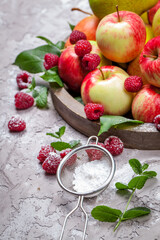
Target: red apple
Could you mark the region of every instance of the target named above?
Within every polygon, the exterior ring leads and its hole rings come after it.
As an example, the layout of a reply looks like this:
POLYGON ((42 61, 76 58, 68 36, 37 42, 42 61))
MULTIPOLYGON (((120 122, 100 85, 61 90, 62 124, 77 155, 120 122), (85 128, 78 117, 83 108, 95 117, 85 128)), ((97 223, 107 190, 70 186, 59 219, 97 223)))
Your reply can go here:
POLYGON ((153 122, 154 117, 160 114, 160 88, 147 84, 148 85, 144 85, 143 89, 139 91, 133 100, 132 107, 132 114, 134 119, 140 120, 146 122, 153 122))
MULTIPOLYGON (((73 30, 78 30, 85 33, 87 38, 87 40, 96 40, 96 30, 100 20, 94 15, 92 15, 87 17, 86 17, 79 22, 74 28, 73 30)), ((72 45, 71 44, 69 40, 69 38, 68 38, 65 44, 65 47, 70 46, 68 45, 72 45)))
POLYGON ((150 24, 152 25, 153 19, 155 14, 160 7, 160 0, 159 0, 157 4, 148 11, 148 19, 150 24))
POLYGON ((148 41, 143 50, 140 57, 140 65, 141 71, 147 81, 151 84, 155 86, 160 87, 160 36, 158 36, 148 41))
POLYGON ((133 95, 125 90, 124 86, 124 82, 127 77, 129 76, 125 71, 118 67, 114 66, 103 66, 102 68, 101 66, 101 71, 97 69, 89 73, 84 79, 81 86, 81 95, 84 103, 86 104, 91 102, 94 103, 98 103, 103 105, 104 107, 104 112, 105 114, 116 115, 123 115, 129 111, 130 110, 132 101, 133 95))
POLYGON ((128 62, 134 59, 142 50, 145 44, 146 36, 146 32, 145 25, 142 19, 135 13, 127 11, 119 11, 119 17, 116 12, 108 15, 103 18, 100 22, 97 29, 96 34, 96 40, 99 47, 105 57, 113 61, 123 63, 128 62))

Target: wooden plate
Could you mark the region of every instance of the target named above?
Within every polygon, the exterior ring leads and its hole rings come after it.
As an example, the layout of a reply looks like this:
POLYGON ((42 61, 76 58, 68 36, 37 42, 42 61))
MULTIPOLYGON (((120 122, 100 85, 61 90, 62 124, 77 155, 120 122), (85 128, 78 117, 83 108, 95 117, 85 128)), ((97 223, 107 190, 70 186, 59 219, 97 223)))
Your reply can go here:
MULTIPOLYGON (((100 123, 97 121, 91 121, 86 118, 84 111, 84 107, 81 103, 76 100, 67 92, 65 88, 56 88, 50 87, 51 94, 54 106, 57 111, 67 123, 80 132, 86 136, 97 135, 99 131, 100 127, 100 123)), ((126 148, 130 148, 148 150, 160 150, 160 134, 155 127, 154 124, 148 123, 132 127, 127 127, 124 129, 118 129, 112 128, 107 132, 104 133, 99 136, 99 141, 103 141, 109 136, 114 135, 119 137, 123 141, 126 148)))

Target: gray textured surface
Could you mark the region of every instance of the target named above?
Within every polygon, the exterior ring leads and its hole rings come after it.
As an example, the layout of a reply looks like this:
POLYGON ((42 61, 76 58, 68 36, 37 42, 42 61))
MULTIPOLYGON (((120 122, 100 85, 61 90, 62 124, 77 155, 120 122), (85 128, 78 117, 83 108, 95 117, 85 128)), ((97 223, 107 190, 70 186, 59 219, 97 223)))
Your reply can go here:
MULTIPOLYGON (((56 112, 49 95, 49 109, 44 110, 40 110, 35 107, 24 111, 16 111, 14 105, 14 95, 18 91, 15 79, 17 74, 20 70, 12 64, 17 54, 23 50, 35 47, 44 43, 35 37, 39 34, 51 38, 54 42, 64 39, 70 32, 67 21, 73 24, 77 23, 84 15, 80 13, 70 13, 70 7, 78 7, 88 10, 87 0, 79 1, 63 0, 59 1, 43 0, 30 0, 26 1, 20 0, 1 0, 0 7, 0 30, 1 34, 0 47, 1 51, 0 78, 0 101, 1 105, 0 124, 0 223, 0 240, 19 240, 34 239, 57 240, 59 237, 64 217, 75 205, 77 198, 63 191, 58 185, 55 176, 46 176, 36 158, 41 146, 50 143, 51 138, 44 133, 53 131, 65 124, 67 128, 64 140, 73 139, 80 139, 83 144, 86 142, 86 138, 66 124, 56 112), (8 121, 13 114, 18 114, 24 118, 27 124, 27 130, 21 133, 9 133, 7 126, 8 121)), ((150 207, 153 211, 149 216, 124 223, 122 225, 116 233, 112 233, 114 224, 110 223, 103 223, 96 221, 90 216, 87 232, 87 239, 91 240, 116 239, 120 240, 131 239, 144 239, 153 240, 160 239, 159 227, 160 221, 160 183, 159 179, 160 173, 160 151, 143 151, 124 149, 124 152, 119 156, 115 158, 117 165, 117 170, 114 179, 108 189, 96 198, 85 200, 84 206, 89 214, 93 207, 100 204, 105 204, 114 207, 119 207, 123 209, 126 203, 126 198, 115 193, 114 182, 121 180, 123 175, 123 181, 128 180, 130 171, 127 161, 131 158, 137 158, 142 162, 149 162, 153 170, 158 171, 158 177, 146 184, 145 188, 134 197, 131 206, 141 205, 150 207)), ((81 239, 81 230, 83 226, 83 217, 79 211, 70 220, 68 227, 68 233, 67 240, 81 239)))

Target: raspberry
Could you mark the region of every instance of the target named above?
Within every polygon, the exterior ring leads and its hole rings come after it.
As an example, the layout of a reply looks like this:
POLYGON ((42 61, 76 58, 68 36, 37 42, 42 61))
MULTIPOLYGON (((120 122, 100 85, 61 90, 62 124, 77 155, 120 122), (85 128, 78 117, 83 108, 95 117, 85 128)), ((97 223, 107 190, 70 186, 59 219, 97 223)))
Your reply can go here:
POLYGON ((153 119, 153 123, 154 123, 158 131, 160 131, 160 114, 158 115, 153 119))
POLYGON ((99 56, 100 55, 89 53, 85 55, 84 56, 82 59, 82 65, 84 69, 88 71, 91 71, 95 70, 100 63, 101 59, 99 56))
POLYGON ((114 136, 111 136, 107 138, 106 139, 104 142, 105 148, 114 156, 121 154, 123 150, 124 145, 123 143, 118 137, 114 136))
MULTIPOLYGON (((101 159, 104 154, 101 150, 91 149, 86 150, 87 153, 90 160, 90 161, 99 160, 101 159)), ((99 143, 98 141, 98 145, 102 147, 105 147, 103 143, 99 143)), ((94 142, 93 144, 95 144, 94 142)))
POLYGON ((42 166, 45 171, 50 174, 56 174, 57 170, 58 167, 62 159, 61 158, 58 154, 54 152, 50 152, 49 155, 43 163, 42 166))
POLYGON ((23 92, 18 92, 15 96, 15 105, 17 109, 26 109, 31 107, 32 105, 33 107, 34 102, 34 98, 28 94, 23 92))
POLYGON ((18 132, 22 131, 26 128, 26 124, 24 120, 18 116, 12 116, 12 117, 8 123, 8 127, 10 131, 18 132))
POLYGON ((85 105, 84 109, 86 116, 89 120, 97 120, 101 117, 99 116, 102 116, 104 112, 104 108, 103 105, 94 103, 89 103, 85 105))
POLYGON ((126 79, 124 83, 124 86, 127 91, 130 92, 137 92, 141 89, 143 85, 142 78, 137 76, 131 76, 127 78, 126 79))
POLYGON ((20 73, 19 73, 16 78, 16 79, 19 89, 23 89, 28 88, 28 85, 32 82, 32 78, 30 74, 24 71, 20 73))
POLYGON ((74 44, 78 41, 83 39, 84 40, 88 39, 87 38, 85 34, 85 33, 82 32, 77 30, 76 30, 72 31, 72 33, 70 35, 70 43, 73 44, 74 44))
POLYGON ((86 54, 90 53, 92 49, 92 46, 88 40, 79 40, 76 44, 74 48, 75 49, 75 53, 80 57, 82 57, 86 54))
POLYGON ((37 159, 39 159, 39 161, 43 163, 47 157, 48 157, 50 152, 55 152, 56 154, 56 150, 52 147, 49 145, 45 145, 47 146, 42 146, 38 156, 37 155, 37 159))
POLYGON ((46 70, 48 70, 55 66, 59 65, 58 64, 59 57, 58 56, 54 54, 48 53, 49 54, 45 54, 44 59, 44 63, 43 64, 46 70))
MULTIPOLYGON (((77 156, 75 153, 74 155, 69 158, 66 163, 67 166, 71 166, 72 165, 76 162, 77 156)), ((68 153, 72 151, 72 149, 67 149, 63 150, 60 154, 61 158, 64 158, 68 153)))

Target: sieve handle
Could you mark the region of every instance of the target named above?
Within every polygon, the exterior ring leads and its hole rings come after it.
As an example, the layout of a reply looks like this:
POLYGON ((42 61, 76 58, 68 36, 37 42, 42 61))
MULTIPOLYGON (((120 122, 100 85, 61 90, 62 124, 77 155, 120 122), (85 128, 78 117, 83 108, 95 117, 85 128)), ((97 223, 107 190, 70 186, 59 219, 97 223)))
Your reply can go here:
POLYGON ((88 220, 88 216, 86 212, 83 207, 83 201, 84 197, 83 196, 79 196, 78 201, 78 202, 75 208, 69 212, 65 218, 63 226, 61 233, 60 240, 62 240, 66 224, 67 221, 70 215, 74 212, 79 208, 80 208, 85 215, 85 224, 83 232, 83 236, 82 240, 85 240, 85 236, 88 220))
POLYGON ((95 139, 96 143, 97 146, 98 142, 98 137, 96 136, 92 136, 88 138, 86 145, 89 145, 90 141, 94 139, 95 139))

